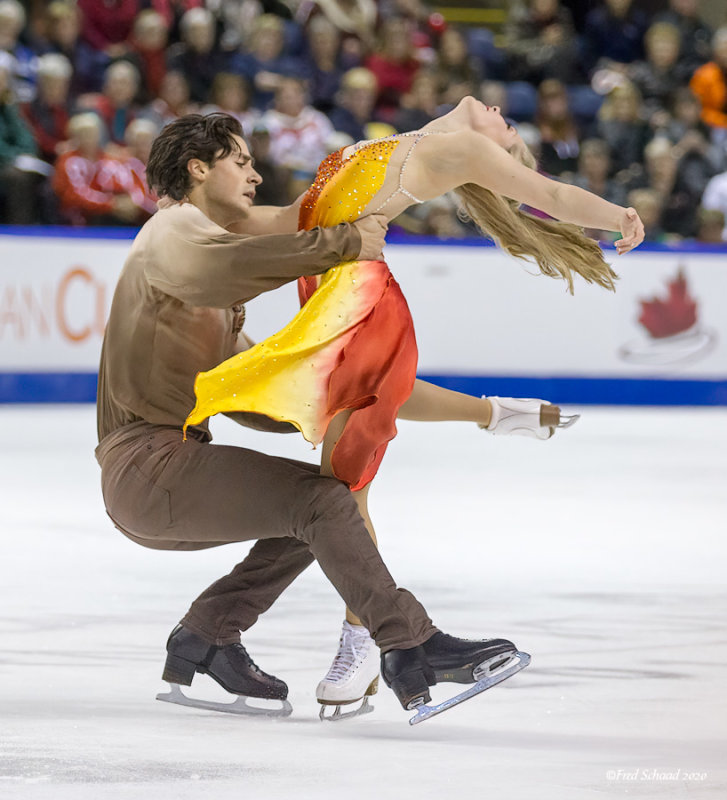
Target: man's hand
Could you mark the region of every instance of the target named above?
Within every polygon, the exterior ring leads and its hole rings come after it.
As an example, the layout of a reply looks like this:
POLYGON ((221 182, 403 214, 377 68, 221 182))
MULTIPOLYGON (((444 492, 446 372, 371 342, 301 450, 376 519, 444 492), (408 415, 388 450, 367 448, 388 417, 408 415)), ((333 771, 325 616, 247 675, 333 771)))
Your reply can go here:
POLYGON ((353 223, 361 237, 361 248, 358 257, 359 260, 382 260, 382 253, 385 242, 385 238, 388 228, 388 220, 384 215, 378 214, 373 214, 364 217, 358 220, 353 223))

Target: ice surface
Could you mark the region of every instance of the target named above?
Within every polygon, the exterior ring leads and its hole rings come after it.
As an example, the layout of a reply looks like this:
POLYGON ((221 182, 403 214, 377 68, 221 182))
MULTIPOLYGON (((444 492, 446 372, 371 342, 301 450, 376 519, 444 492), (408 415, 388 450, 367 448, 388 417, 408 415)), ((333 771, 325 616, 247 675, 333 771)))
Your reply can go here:
MULTIPOLYGON (((370 497, 383 554, 396 578, 422 599, 436 623, 450 633, 466 636, 506 635, 534 657, 530 668, 473 700, 414 728, 384 684, 374 699, 375 713, 345 723, 320 723, 314 692, 335 651, 342 613, 341 602, 316 566, 307 571, 244 639, 257 663, 288 681, 294 714, 276 721, 226 716, 157 702, 166 635, 198 593, 243 557, 247 544, 194 553, 161 553, 133 545, 112 527, 103 510, 93 449, 95 429, 92 407, 4 407, 0 408, 0 797, 27 800, 183 800, 202 797, 218 800, 472 798, 598 800, 605 797, 720 798, 727 796, 727 635, 727 409, 585 409, 578 425, 547 442, 489 436, 472 425, 402 423, 370 497)), ((317 456, 300 438, 243 431, 225 419, 213 422, 217 439, 312 460, 317 456)), ((188 693, 210 691, 200 675, 188 693)), ((453 693, 447 685, 434 688, 435 701, 453 693)))

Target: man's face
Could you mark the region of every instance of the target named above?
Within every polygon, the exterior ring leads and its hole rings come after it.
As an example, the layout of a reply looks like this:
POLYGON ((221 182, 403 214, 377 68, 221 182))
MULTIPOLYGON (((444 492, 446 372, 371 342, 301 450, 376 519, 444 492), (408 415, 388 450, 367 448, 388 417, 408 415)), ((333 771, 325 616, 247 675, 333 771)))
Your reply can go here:
POLYGON ((246 217, 253 204, 256 187, 263 181, 254 168, 253 162, 246 143, 241 137, 233 136, 236 146, 229 155, 218 159, 212 167, 206 166, 201 183, 201 193, 216 222, 224 227, 246 217))

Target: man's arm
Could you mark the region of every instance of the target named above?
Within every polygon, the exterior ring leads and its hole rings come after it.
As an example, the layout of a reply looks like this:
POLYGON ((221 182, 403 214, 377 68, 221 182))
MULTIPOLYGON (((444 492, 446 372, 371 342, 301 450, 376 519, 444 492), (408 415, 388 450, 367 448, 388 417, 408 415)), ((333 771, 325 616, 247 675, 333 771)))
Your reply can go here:
POLYGON ((381 215, 370 215, 350 224, 344 223, 328 228, 319 227, 290 234, 244 236, 227 231, 214 223, 191 203, 164 210, 165 217, 156 216, 146 238, 145 275, 150 284, 161 291, 191 305, 224 308, 239 304, 305 275, 320 274, 339 264, 358 259, 367 260, 380 258, 387 228, 386 218, 381 215))
POLYGON ((329 228, 316 228, 291 234, 244 236, 226 231, 212 222, 198 209, 190 203, 161 212, 167 216, 152 218, 152 225, 145 243, 145 274, 150 284, 161 291, 191 305, 224 308, 241 303, 304 275, 321 273, 340 263, 356 259, 362 251, 363 238, 355 225, 344 224, 329 228))

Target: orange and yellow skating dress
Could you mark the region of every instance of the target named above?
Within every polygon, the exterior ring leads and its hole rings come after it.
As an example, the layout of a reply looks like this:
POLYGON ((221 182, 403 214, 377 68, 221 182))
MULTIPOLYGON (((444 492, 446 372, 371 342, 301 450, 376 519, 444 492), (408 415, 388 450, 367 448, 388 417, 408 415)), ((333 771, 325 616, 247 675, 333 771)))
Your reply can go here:
MULTIPOLYGON (((311 444, 320 444, 332 418, 344 409, 353 411, 330 457, 335 475, 355 490, 365 487, 374 477, 390 440, 396 435, 395 421, 398 410, 413 390, 417 361, 417 348, 410 311, 398 284, 383 260, 346 262, 319 276, 299 280, 302 309, 284 329, 209 371, 198 374, 195 383, 197 403, 186 424, 197 424, 215 413, 235 411, 255 412, 294 424, 311 444)), ((383 184, 389 159, 400 141, 396 138, 365 143, 345 160, 341 149, 323 160, 313 184, 303 199, 299 217, 299 230, 355 221, 383 184)))

